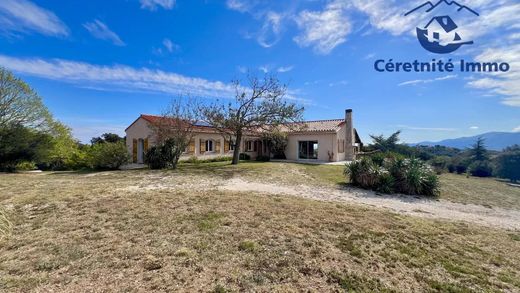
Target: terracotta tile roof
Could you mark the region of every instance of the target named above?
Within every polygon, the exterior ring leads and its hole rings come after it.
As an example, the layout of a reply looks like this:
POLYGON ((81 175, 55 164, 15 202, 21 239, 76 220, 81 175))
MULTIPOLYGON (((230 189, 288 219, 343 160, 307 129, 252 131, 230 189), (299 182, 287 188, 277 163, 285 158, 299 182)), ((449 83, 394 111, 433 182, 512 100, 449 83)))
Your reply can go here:
MULTIPOLYGON (((300 123, 294 123, 288 124, 281 126, 281 131, 294 132, 334 132, 338 131, 345 122, 344 119, 332 119, 328 120, 305 121, 300 123)), ((141 118, 151 123, 155 123, 164 117, 161 116, 144 114, 141 114, 139 118, 136 121, 141 118)), ((198 131, 207 132, 217 132, 214 128, 208 125, 201 124, 197 124, 194 130, 198 131)), ((133 124, 132 123, 127 129, 133 124)))
POLYGON ((306 121, 299 123, 294 123, 288 124, 283 126, 282 131, 295 132, 329 132, 338 131, 345 122, 345 119, 333 119, 329 120, 306 121))
MULTIPOLYGON (((164 118, 165 117, 154 115, 142 114, 124 130, 126 131, 127 130, 136 122, 141 118, 153 124, 164 118)), ((218 132, 214 128, 208 125, 204 125, 203 123, 195 125, 194 130, 202 132, 207 132, 214 133, 218 132)))

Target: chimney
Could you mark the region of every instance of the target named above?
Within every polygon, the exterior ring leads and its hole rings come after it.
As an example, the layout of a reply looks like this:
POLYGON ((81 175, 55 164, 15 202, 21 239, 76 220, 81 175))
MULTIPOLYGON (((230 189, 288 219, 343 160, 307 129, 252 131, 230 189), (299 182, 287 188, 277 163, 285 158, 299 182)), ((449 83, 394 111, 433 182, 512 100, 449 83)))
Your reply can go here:
POLYGON ((354 135, 354 129, 353 124, 352 109, 346 109, 345 114, 345 126, 346 130, 345 141, 345 160, 350 161, 351 161, 355 159, 354 147, 355 142, 354 135))

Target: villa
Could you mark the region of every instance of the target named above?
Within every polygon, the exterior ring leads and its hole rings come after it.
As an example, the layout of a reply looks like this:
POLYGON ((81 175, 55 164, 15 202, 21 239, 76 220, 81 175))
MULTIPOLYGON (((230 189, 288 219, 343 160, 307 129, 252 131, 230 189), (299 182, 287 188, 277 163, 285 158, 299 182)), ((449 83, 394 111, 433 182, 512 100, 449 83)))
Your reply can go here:
MULTIPOLYGON (((307 121, 295 124, 297 128, 283 126, 282 131, 287 132, 288 142, 285 154, 287 160, 302 161, 332 162, 353 160, 363 144, 356 130, 353 126, 352 110, 348 108, 345 112, 345 119, 307 121)), ((187 159, 194 156, 200 159, 208 159, 223 156, 232 156, 234 144, 225 139, 216 129, 210 126, 198 125, 193 127, 194 137, 183 155, 181 159, 187 159)), ((152 126, 161 116, 141 114, 126 130, 126 145, 134 163, 144 163, 144 153, 156 143, 152 126)), ((260 134, 250 133, 240 141, 240 152, 248 155, 253 159, 259 156, 264 156, 269 154, 267 146, 263 141, 260 134)))

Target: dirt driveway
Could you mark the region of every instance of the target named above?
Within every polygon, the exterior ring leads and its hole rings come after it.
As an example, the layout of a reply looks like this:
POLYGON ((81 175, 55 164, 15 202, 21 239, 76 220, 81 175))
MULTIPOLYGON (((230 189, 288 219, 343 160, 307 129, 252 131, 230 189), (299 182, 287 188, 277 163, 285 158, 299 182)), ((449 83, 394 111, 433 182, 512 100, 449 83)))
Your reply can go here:
POLYGON ((352 188, 329 188, 304 185, 294 186, 284 186, 244 180, 240 178, 235 178, 222 182, 218 188, 222 190, 256 192, 280 195, 287 195, 307 198, 316 200, 327 201, 346 202, 367 205, 375 207, 388 209, 401 214, 446 220, 471 222, 486 226, 503 228, 514 230, 520 230, 520 211, 484 207, 479 205, 455 203, 446 200, 426 199, 413 196, 397 195, 384 195, 369 191, 352 188))

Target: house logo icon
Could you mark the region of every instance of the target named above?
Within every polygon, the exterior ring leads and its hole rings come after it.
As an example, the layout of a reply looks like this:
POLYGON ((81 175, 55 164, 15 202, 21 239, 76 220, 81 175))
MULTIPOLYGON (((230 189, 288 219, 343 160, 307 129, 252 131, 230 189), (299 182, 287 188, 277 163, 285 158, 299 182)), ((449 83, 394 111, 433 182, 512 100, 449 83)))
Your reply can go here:
POLYGON ((417 27, 416 30, 417 37, 423 48, 433 53, 441 54, 445 54, 453 52, 462 47, 460 46, 473 44, 473 41, 464 40, 458 31, 459 27, 453 19, 454 18, 458 20, 464 17, 474 17, 480 14, 471 9, 454 1, 444 0, 440 0, 434 5, 429 1, 413 9, 404 15, 407 16, 414 14, 422 13, 425 18, 431 20, 423 27, 417 27))

